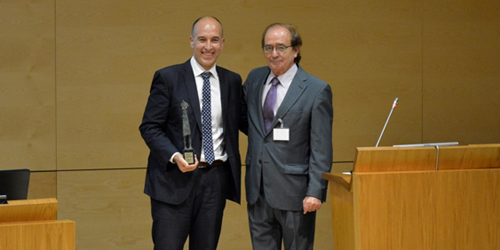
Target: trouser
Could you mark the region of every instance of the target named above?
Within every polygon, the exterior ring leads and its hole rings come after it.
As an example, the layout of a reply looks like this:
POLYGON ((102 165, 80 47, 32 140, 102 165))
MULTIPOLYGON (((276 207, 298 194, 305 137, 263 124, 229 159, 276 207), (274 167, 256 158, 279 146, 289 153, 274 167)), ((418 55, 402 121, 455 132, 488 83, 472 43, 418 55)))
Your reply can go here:
POLYGON ((313 250, 315 228, 316 212, 309 212, 304 215, 302 211, 292 211, 276 209, 269 206, 262 191, 256 203, 247 207, 252 244, 254 250, 280 250, 283 243, 285 250, 313 250))
POLYGON ((220 234, 222 222, 223 212, 226 202, 226 174, 223 165, 194 170, 201 172, 192 192, 186 201, 179 205, 174 205, 151 199, 151 211, 153 219, 152 233, 154 245, 154 250, 182 250, 185 244, 187 238, 189 235, 189 250, 216 250, 220 234))

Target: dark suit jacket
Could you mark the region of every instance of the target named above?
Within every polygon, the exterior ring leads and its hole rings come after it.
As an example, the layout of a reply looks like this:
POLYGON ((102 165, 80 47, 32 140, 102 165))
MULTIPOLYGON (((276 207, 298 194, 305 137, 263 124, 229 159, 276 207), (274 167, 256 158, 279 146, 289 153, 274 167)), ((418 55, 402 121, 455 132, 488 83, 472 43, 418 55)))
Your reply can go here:
MULTIPOLYGON (((183 64, 167 67, 157 71, 154 76, 142 123, 139 128, 143 138, 150 150, 144 192, 153 199, 172 204, 179 204, 185 201, 190 193, 197 178, 200 170, 184 173, 179 170, 177 165, 170 162, 170 157, 176 152, 183 152, 184 145, 183 138, 182 115, 181 104, 183 100, 189 104, 188 115, 191 130, 192 146, 196 155, 200 157, 202 144, 201 127, 200 100, 199 100, 192 68, 189 60, 183 64)), ((228 155, 228 191, 227 198, 240 204, 241 176, 241 163, 239 148, 240 105, 242 97, 241 76, 221 67, 216 67, 220 81, 225 150, 228 155)))
POLYGON ((271 207, 284 210, 303 211, 303 200, 307 194, 322 200, 326 200, 327 181, 322 179, 322 173, 330 172, 332 163, 332 132, 333 112, 331 88, 327 83, 307 73, 300 67, 292 82, 288 91, 275 116, 272 126, 274 128, 282 126, 278 123, 278 117, 283 120, 285 128, 289 128, 290 141, 274 141, 272 129, 268 132, 265 131, 262 108, 262 91, 266 80, 271 70, 266 66, 251 71, 243 87, 246 101, 248 106, 248 150, 246 160, 246 171, 245 182, 247 202, 252 205, 257 201, 262 182, 266 200, 271 207))

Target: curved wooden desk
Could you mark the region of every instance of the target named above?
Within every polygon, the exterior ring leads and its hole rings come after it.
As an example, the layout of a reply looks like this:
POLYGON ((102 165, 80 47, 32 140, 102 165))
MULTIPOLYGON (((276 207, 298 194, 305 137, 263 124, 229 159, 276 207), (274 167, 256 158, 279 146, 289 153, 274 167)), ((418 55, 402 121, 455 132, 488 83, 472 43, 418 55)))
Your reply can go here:
POLYGON ((48 199, 24 200, 17 200, 9 201, 9 204, 0 205, 0 250, 75 250, 75 222, 67 220, 56 220, 58 201, 52 197, 48 199))
POLYGON ((324 178, 330 180, 334 242, 335 250, 423 250, 459 250, 500 249, 500 144, 493 144, 434 148, 395 148, 391 147, 369 148, 358 148, 352 175, 332 174, 323 174, 324 178))

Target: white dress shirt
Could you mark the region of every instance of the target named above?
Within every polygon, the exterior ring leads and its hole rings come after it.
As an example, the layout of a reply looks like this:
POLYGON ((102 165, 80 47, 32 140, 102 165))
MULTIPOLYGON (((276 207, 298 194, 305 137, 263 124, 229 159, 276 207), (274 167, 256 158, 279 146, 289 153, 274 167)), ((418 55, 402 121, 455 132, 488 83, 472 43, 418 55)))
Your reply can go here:
MULTIPOLYGON (((222 114, 221 97, 220 84, 219 77, 216 70, 216 65, 215 65, 208 71, 212 74, 210 78, 211 92, 211 112, 212 132, 215 160, 227 161, 227 155, 224 149, 224 139, 223 123, 222 114)), ((203 77, 200 75, 204 72, 207 71, 192 57, 190 61, 192 67, 196 82, 197 92, 200 104, 200 110, 202 110, 202 99, 203 77)), ((202 146, 201 154, 198 160, 205 163, 204 151, 202 146)))
MULTIPOLYGON (((212 74, 210 78, 211 92, 211 110, 212 134, 214 150, 215 160, 221 160, 225 162, 228 158, 227 154, 224 149, 224 137, 222 113, 221 99, 220 84, 219 78, 216 69, 216 65, 215 65, 208 71, 212 74)), ((203 78, 201 74, 206 71, 193 57, 190 60, 193 71, 194 76, 196 83, 197 92, 200 106, 200 112, 202 109, 202 98, 203 78)), ((201 151, 201 155, 198 156, 198 162, 206 162, 204 154, 203 146, 202 144, 201 151)), ((177 152, 170 157, 170 162, 175 164, 174 159, 176 155, 181 153, 177 152)))

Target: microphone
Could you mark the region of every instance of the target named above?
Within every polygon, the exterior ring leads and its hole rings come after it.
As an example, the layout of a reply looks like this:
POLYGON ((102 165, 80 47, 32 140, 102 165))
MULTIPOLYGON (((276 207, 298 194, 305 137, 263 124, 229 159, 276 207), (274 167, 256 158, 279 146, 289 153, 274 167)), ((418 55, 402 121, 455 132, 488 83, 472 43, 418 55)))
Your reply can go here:
POLYGON ((390 111, 389 115, 386 121, 381 133, 375 146, 376 147, 378 147, 380 141, 383 135, 387 125, 389 121, 393 111, 396 106, 397 106, 398 102, 398 97, 396 97, 392 105, 392 107, 390 111))

